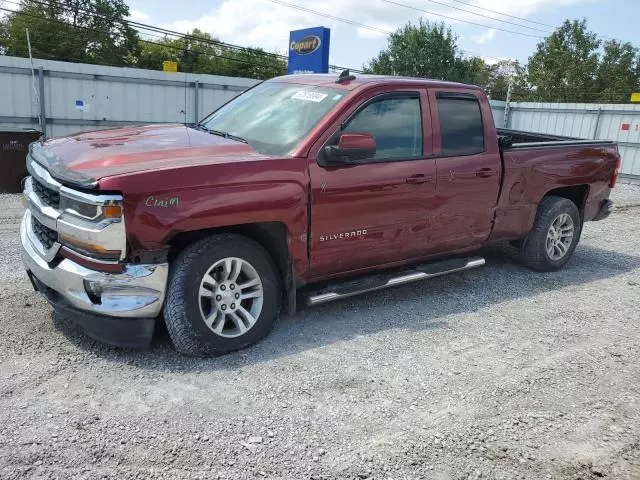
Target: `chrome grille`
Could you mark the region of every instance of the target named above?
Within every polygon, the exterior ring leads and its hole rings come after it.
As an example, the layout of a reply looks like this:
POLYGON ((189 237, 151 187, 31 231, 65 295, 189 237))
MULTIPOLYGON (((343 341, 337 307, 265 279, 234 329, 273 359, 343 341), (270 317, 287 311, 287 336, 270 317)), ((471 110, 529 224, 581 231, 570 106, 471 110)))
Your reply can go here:
POLYGON ((51 249, 57 240, 57 232, 47 227, 37 220, 32 214, 31 217, 32 229, 35 235, 42 244, 47 250, 51 249))
POLYGON ((36 194, 44 204, 53 208, 59 209, 60 199, 60 193, 48 187, 41 183, 34 177, 32 187, 36 194))
MULTIPOLYGON (((66 248, 75 249, 68 244, 80 245, 85 244, 97 245, 108 251, 118 252, 118 258, 98 258, 102 262, 117 263, 126 257, 126 236, 124 220, 122 214, 123 199, 121 195, 97 192, 91 193, 82 192, 63 185, 51 176, 47 169, 31 159, 26 162, 30 176, 25 183, 24 195, 26 198, 30 216, 37 220, 28 220, 26 233, 40 257, 49 262, 55 258, 61 246, 61 239, 66 238, 66 248), (99 218, 100 208, 115 204, 120 210, 120 218, 99 218), (91 217, 84 213, 92 213, 91 217)), ((97 259, 101 254, 96 250, 90 257, 97 259)))

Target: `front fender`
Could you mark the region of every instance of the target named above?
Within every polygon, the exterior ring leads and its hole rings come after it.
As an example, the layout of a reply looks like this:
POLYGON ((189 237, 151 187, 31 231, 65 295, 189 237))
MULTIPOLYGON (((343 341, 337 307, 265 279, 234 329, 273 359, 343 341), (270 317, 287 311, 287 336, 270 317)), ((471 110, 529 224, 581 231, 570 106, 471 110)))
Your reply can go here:
POLYGON ((139 172, 135 174, 101 180, 100 189, 122 191, 125 200, 124 211, 128 244, 133 251, 157 250, 166 247, 172 238, 181 233, 217 228, 267 222, 280 222, 287 226, 289 248, 295 270, 306 269, 307 257, 306 235, 308 223, 307 206, 307 193, 308 179, 304 163, 299 159, 282 160, 270 159, 263 161, 218 165, 197 166, 153 172, 139 172))

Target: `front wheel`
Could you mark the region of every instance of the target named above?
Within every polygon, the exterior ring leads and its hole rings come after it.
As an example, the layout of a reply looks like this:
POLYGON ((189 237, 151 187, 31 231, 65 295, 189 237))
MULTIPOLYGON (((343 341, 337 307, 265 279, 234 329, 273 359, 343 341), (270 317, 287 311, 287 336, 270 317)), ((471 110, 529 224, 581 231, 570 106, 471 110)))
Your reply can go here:
POLYGON ((278 315, 280 303, 280 284, 276 269, 267 252, 257 243, 240 235, 224 234, 209 237, 192 244, 180 253, 171 266, 164 312, 168 332, 177 350, 188 355, 217 355, 240 349, 252 344, 266 336, 273 326, 278 315))
POLYGON ((576 206, 572 201, 561 197, 547 196, 540 203, 533 228, 524 240, 521 247, 521 256, 524 264, 530 268, 540 271, 555 271, 563 267, 570 259, 576 247, 580 237, 582 225, 581 216, 576 206))

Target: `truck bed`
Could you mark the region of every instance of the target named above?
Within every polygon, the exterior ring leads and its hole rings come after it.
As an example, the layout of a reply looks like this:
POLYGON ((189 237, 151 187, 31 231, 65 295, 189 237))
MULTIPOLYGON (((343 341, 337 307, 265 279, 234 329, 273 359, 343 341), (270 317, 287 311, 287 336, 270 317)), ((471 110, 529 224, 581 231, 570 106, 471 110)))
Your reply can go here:
POLYGON ((552 135, 534 132, 497 128, 498 141, 502 150, 513 149, 551 147, 557 146, 562 147, 567 147, 575 145, 592 145, 613 144, 613 141, 605 140, 594 140, 552 135))

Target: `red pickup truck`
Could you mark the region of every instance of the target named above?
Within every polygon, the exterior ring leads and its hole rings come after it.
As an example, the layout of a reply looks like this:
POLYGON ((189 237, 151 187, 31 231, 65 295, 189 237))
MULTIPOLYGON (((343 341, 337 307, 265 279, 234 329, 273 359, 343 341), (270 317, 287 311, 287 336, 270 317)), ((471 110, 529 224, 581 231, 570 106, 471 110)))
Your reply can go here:
POLYGON ((408 78, 342 75, 295 75, 267 80, 237 97, 194 126, 153 124, 85 133, 33 143, 26 162, 30 176, 24 184, 27 209, 20 229, 24 263, 35 288, 60 310, 100 341, 127 347, 148 346, 157 321, 163 317, 176 349, 189 355, 219 354, 248 346, 268 334, 282 308, 294 313, 298 298, 312 305, 356 294, 480 266, 485 259, 469 254, 490 243, 509 241, 519 249, 524 265, 540 271, 553 271, 565 266, 577 245, 584 221, 604 219, 612 209, 609 193, 616 183, 620 158, 613 142, 574 139, 496 129, 487 97, 481 89, 463 84, 408 78))

